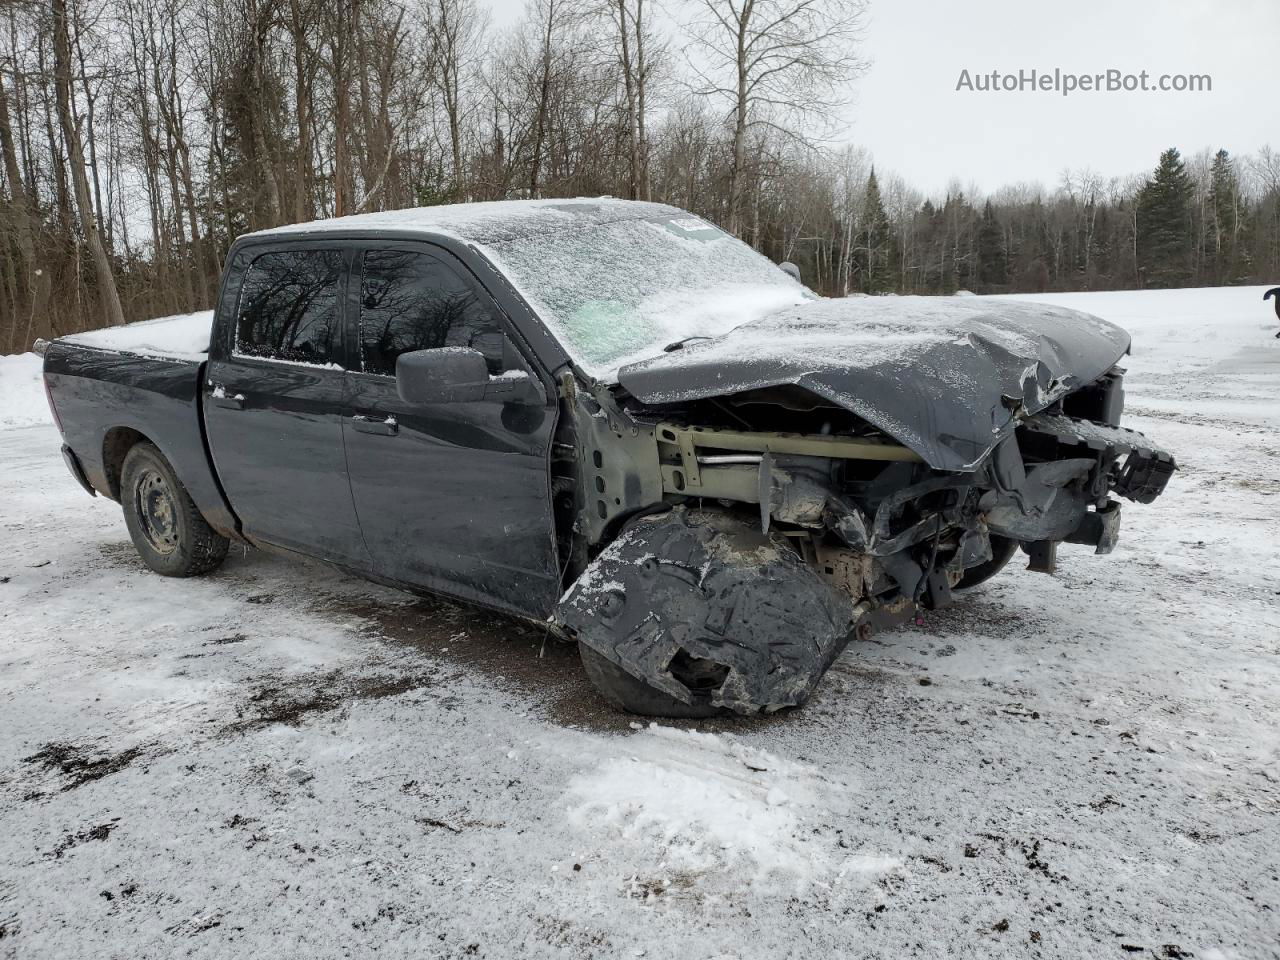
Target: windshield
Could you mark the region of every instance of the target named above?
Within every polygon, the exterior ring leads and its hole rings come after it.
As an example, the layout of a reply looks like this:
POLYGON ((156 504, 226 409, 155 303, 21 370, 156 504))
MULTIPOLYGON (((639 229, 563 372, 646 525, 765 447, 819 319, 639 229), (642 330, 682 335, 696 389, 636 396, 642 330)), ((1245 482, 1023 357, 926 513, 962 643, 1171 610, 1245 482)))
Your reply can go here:
POLYGON ((576 362, 592 377, 613 380, 620 366, 660 353, 666 345, 693 337, 714 337, 774 311, 814 298, 811 292, 749 246, 696 217, 687 214, 652 220, 627 220, 485 243, 505 272, 545 320, 576 362))

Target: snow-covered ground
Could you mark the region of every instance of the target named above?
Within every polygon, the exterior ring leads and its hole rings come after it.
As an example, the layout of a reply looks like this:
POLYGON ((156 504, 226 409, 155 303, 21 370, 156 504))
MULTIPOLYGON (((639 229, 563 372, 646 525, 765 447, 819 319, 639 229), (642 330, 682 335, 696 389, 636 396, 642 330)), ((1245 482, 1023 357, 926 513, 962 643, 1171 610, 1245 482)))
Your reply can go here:
POLYGON ((116 505, 86 497, 63 468, 32 358, 0 358, 0 958, 414 956, 710 958, 968 956, 1264 958, 1280 955, 1280 347, 1261 288, 1044 296, 1118 321, 1134 332, 1127 421, 1177 453, 1181 469, 1156 505, 1126 505, 1122 542, 1109 558, 1066 547, 1055 579, 1014 569, 927 623, 849 648, 805 708, 766 720, 646 726, 612 712, 593 697, 573 654, 531 630, 473 610, 416 600, 306 564, 238 551, 211 577, 177 582, 148 574, 134 555, 116 505))

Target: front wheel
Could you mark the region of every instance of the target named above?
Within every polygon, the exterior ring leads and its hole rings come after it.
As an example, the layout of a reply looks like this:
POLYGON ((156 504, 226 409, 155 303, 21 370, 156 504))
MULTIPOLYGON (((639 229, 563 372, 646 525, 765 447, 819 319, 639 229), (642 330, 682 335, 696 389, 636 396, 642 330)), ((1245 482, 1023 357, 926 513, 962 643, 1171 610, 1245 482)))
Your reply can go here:
POLYGON ((678 719, 700 719, 725 714, 726 710, 712 704, 709 692, 691 691, 690 702, 685 703, 642 681, 607 659, 585 643, 578 643, 579 655, 588 678, 599 693, 614 706, 633 714, 678 719))
POLYGON ((1019 545, 1018 541, 991 533, 990 538, 992 556, 990 560, 965 570, 961 578, 956 585, 956 589, 967 589, 978 585, 992 578, 1005 567, 1017 551, 1019 545))
POLYGON ((150 569, 165 576, 186 577, 205 573, 220 565, 229 550, 229 540, 214 531, 203 518, 168 462, 154 445, 142 441, 131 448, 125 458, 121 473, 121 501, 127 528, 139 555, 150 569))

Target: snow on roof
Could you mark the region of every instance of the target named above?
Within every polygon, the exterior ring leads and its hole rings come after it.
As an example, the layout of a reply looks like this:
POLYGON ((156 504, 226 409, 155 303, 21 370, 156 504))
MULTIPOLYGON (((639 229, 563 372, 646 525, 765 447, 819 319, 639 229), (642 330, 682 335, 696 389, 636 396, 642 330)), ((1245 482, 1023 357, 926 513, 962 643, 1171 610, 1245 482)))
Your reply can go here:
POLYGON ((677 208, 664 204, 601 197, 591 198, 519 200, 464 203, 375 212, 274 227, 246 235, 256 237, 308 233, 359 231, 417 231, 450 235, 478 243, 498 242, 577 225, 595 225, 622 221, 688 215, 677 208))
POLYGON ((86 347, 171 359, 203 361, 208 351, 213 320, 213 311, 208 310, 187 314, 175 315, 66 336, 63 341, 86 347))

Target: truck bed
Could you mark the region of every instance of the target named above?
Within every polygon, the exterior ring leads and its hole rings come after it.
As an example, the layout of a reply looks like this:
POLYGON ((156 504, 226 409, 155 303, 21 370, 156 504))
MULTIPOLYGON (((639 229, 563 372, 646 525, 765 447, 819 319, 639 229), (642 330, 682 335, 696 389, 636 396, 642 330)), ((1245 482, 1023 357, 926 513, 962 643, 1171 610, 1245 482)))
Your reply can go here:
POLYGON ((71 335, 61 338, 61 342, 147 357, 194 361, 202 361, 207 355, 213 320, 213 311, 208 310, 187 314, 176 315, 71 335))
MULTIPOLYGON (((190 352, 193 315, 62 338, 47 345, 43 372, 54 412, 73 460, 94 490, 102 495, 119 500, 119 472, 124 450, 141 436, 155 445, 174 467, 206 521, 223 535, 239 539, 236 520, 223 494, 212 467, 204 434, 200 389, 204 367, 203 353, 190 352), (151 328, 140 339, 133 328, 151 328), (113 341, 122 345, 114 348, 105 345, 113 341)), ((207 345, 208 327, 206 319, 204 340, 207 345)))

